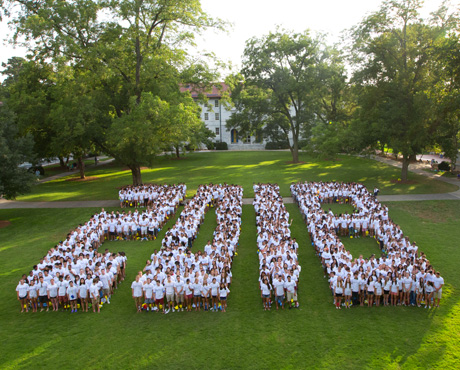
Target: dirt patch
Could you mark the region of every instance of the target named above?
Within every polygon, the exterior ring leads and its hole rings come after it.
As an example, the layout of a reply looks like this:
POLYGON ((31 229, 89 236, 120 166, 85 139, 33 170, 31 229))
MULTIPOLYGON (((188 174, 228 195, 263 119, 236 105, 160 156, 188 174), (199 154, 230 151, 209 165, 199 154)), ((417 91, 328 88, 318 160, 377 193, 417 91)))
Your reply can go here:
POLYGON ((0 220, 0 229, 4 228, 12 224, 11 223, 11 222, 7 220, 0 220))
POLYGON ((79 178, 69 178, 64 181, 80 182, 83 182, 97 180, 98 178, 99 177, 92 176, 88 176, 83 179, 79 178))

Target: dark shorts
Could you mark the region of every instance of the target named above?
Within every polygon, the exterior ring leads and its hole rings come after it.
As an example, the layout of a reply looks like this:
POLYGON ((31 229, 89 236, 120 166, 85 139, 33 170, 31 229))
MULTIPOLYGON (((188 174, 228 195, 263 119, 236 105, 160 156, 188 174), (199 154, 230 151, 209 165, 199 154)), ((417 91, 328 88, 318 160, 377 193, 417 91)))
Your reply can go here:
POLYGON ((20 295, 19 299, 22 300, 27 298, 27 296, 23 296, 22 298, 20 295))
POLYGON ((271 296, 269 294, 265 295, 264 293, 263 297, 265 298, 269 298, 271 296))
POLYGON ((220 297, 221 302, 222 301, 224 301, 228 298, 226 297, 220 297))
POLYGON ((155 299, 155 303, 158 304, 163 304, 164 302, 164 298, 160 298, 162 299, 155 299))
POLYGON ((284 298, 284 294, 283 296, 276 296, 276 300, 279 301, 283 301, 285 297, 284 298))
POLYGON ((372 295, 374 295, 374 292, 372 292, 368 291, 367 294, 371 296, 372 295))
POLYGON ((390 291, 388 290, 384 290, 384 294, 387 295, 388 295, 390 291))
POLYGON ((39 302, 42 303, 47 303, 48 301, 48 297, 46 296, 39 296, 39 302))
POLYGON ((336 293, 336 297, 342 297, 343 294, 341 293, 336 293))

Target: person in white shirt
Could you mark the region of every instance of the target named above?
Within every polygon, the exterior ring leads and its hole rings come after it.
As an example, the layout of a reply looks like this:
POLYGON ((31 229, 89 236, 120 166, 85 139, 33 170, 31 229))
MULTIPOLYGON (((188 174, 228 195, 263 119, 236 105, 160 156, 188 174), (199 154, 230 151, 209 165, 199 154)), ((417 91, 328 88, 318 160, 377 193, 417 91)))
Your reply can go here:
POLYGON ((97 307, 97 312, 100 313, 100 304, 99 306, 100 295, 99 291, 98 278, 94 278, 92 283, 89 288, 89 292, 92 304, 93 312, 95 313, 97 307))
POLYGON ((172 310, 174 313, 174 283, 172 280, 171 275, 169 275, 166 280, 164 284, 166 297, 166 303, 168 304, 168 308, 166 312, 166 314, 170 312, 172 310))
POLYGON ((264 277, 264 278, 261 283, 261 296, 263 301, 264 309, 265 310, 270 310, 270 304, 272 287, 270 285, 267 277, 264 277))
POLYGON ((83 277, 80 279, 80 283, 78 287, 78 291, 77 293, 80 300, 80 301, 82 312, 88 312, 88 291, 86 283, 84 278, 83 277))
POLYGON ((160 283, 160 280, 157 280, 154 288, 155 304, 157 305, 158 309, 163 309, 163 314, 165 314, 165 309, 164 300, 165 290, 164 286, 160 283))
POLYGON ((48 298, 51 302, 52 303, 53 311, 58 311, 58 288, 57 284, 55 284, 53 277, 50 281, 50 284, 48 284, 47 289, 48 298))
POLYGON ((273 286, 275 290, 275 294, 276 308, 278 310, 280 305, 283 310, 284 308, 285 291, 284 284, 281 274, 280 275, 279 273, 277 281, 276 278, 273 283, 273 286))
POLYGON ((184 283, 181 279, 180 275, 177 275, 176 280, 175 282, 174 280, 174 285, 175 301, 181 311, 183 311, 184 297, 184 283))
POLYGON ((137 311, 137 313, 141 313, 141 306, 143 294, 143 285, 141 281, 140 283, 140 277, 138 273, 134 282, 133 281, 131 286, 132 292, 132 296, 134 300, 137 311))
POLYGON ((153 294, 154 284, 153 284, 151 279, 147 278, 143 285, 144 298, 145 302, 147 305, 147 311, 150 311, 151 308, 153 313, 153 303, 154 305, 153 294))
POLYGON ((222 312, 226 312, 227 302, 228 293, 230 293, 230 291, 226 285, 225 283, 221 283, 220 286, 218 293, 220 303, 222 308, 222 312))
POLYGON ((71 309, 71 313, 76 313, 77 311, 77 302, 78 292, 78 288, 75 286, 73 281, 70 281, 68 286, 66 290, 67 296, 67 298, 70 303, 71 309))
POLYGON ((297 301, 296 286, 296 282, 292 280, 290 275, 287 276, 287 280, 284 284, 284 286, 286 293, 286 302, 289 306, 291 310, 292 304, 296 305, 297 301))
POLYGON ((434 301, 434 307, 439 307, 440 300, 442 296, 442 288, 444 284, 444 279, 441 277, 439 272, 436 272, 435 276, 432 281, 433 281, 434 289, 433 295, 434 301))
POLYGON ((25 283, 25 280, 21 280, 16 288, 17 294, 17 298, 19 301, 21 305, 21 312, 24 312, 24 310, 29 311, 28 306, 27 298, 28 298, 29 285, 25 283))
POLYGON ((35 285, 35 279, 31 281, 30 282, 28 290, 28 299, 33 312, 37 312, 38 303, 37 302, 37 297, 38 297, 37 293, 37 289, 35 285))

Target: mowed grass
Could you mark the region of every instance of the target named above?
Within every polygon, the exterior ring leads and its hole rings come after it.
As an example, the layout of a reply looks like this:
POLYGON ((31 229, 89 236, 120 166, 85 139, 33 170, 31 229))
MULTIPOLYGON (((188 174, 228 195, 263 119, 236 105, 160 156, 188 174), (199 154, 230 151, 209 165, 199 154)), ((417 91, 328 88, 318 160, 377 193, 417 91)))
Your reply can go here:
MULTIPOLYGON (((371 190, 376 186, 381 189, 381 194, 406 194, 443 193, 458 190, 457 186, 410 173, 408 183, 398 183, 397 180, 400 176, 400 169, 369 159, 341 155, 336 161, 320 161, 303 153, 299 154, 301 163, 292 165, 290 152, 278 151, 234 152, 219 152, 191 153, 179 160, 159 156, 156 164, 151 168, 142 170, 143 183, 173 183, 186 182, 189 196, 194 194, 199 184, 212 182, 219 183, 237 183, 245 188, 245 196, 253 196, 252 186, 254 182, 270 182, 279 184, 282 197, 290 195, 289 187, 292 182, 303 181, 342 181, 347 182, 360 181, 371 190)), ((32 201, 94 200, 116 199, 120 187, 132 184, 131 172, 125 167, 113 163, 95 168, 88 169, 86 175, 92 179, 88 181, 72 181, 79 177, 77 173, 71 176, 35 186, 31 193, 21 196, 17 200, 32 201)))
MULTIPOLYGON (((21 314, 15 295, 15 287, 21 274, 25 272, 56 242, 79 223, 86 220, 95 209, 70 209, 0 210, 0 219, 8 219, 13 223, 0 231, 0 334, 2 338, 1 369, 37 368, 140 369, 163 368, 217 369, 328 368, 352 369, 361 368, 428 368, 451 369, 458 368, 460 352, 460 279, 458 241, 460 237, 460 201, 389 203, 390 215, 411 239, 416 241, 445 279, 444 297, 438 310, 399 307, 357 308, 339 311, 334 308, 328 285, 309 239, 300 213, 295 204, 286 205, 293 221, 291 231, 299 243, 299 258, 302 269, 299 294, 300 309, 263 312, 258 285, 258 259, 256 251, 255 213, 251 205, 244 206, 242 232, 238 252, 233 265, 233 278, 227 313, 202 312, 159 314, 136 314, 129 284, 155 248, 159 248, 162 235, 155 242, 108 242, 103 245, 113 251, 124 250, 128 255, 127 279, 113 296, 111 305, 104 305, 101 314, 37 313, 21 314)), ((209 211, 193 247, 195 251, 203 247, 215 227, 214 210, 209 211)), ((367 256, 376 251, 371 239, 358 239, 370 242, 367 256)), ((346 239, 348 248, 355 240, 346 239)))

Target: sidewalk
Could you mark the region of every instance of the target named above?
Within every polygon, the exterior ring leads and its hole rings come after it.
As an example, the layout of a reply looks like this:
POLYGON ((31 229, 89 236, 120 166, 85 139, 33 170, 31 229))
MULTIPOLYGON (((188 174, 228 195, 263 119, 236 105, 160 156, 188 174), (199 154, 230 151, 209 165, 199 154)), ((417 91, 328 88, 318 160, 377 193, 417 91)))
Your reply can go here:
MULTIPOLYGON (((96 208, 109 207, 119 207, 119 200, 81 201, 64 201, 42 202, 32 202, 12 201, 0 199, 0 209, 12 209, 16 208, 21 209, 46 208, 81 208, 92 207, 96 208)), ((385 195, 378 196, 378 200, 382 202, 403 201, 449 200, 460 200, 460 189, 450 193, 424 194, 385 195)), ((446 178, 433 173, 424 171, 423 168, 429 168, 429 165, 421 163, 417 163, 409 165, 409 171, 424 176, 437 180, 446 182, 460 187, 460 180, 453 178, 446 178)), ((401 168, 401 163, 397 161, 388 158, 384 158, 377 156, 371 156, 372 159, 385 163, 389 165, 401 168)), ((44 179, 43 182, 51 181, 58 178, 71 175, 76 173, 76 171, 63 173, 44 179)), ((243 204, 252 206, 253 198, 243 198, 243 204)), ((284 197, 283 199, 285 204, 291 204, 295 202, 292 197, 284 197)), ((98 163, 98 166, 109 163, 114 160, 112 159, 98 163)), ((94 168, 93 164, 91 167, 94 168)))

